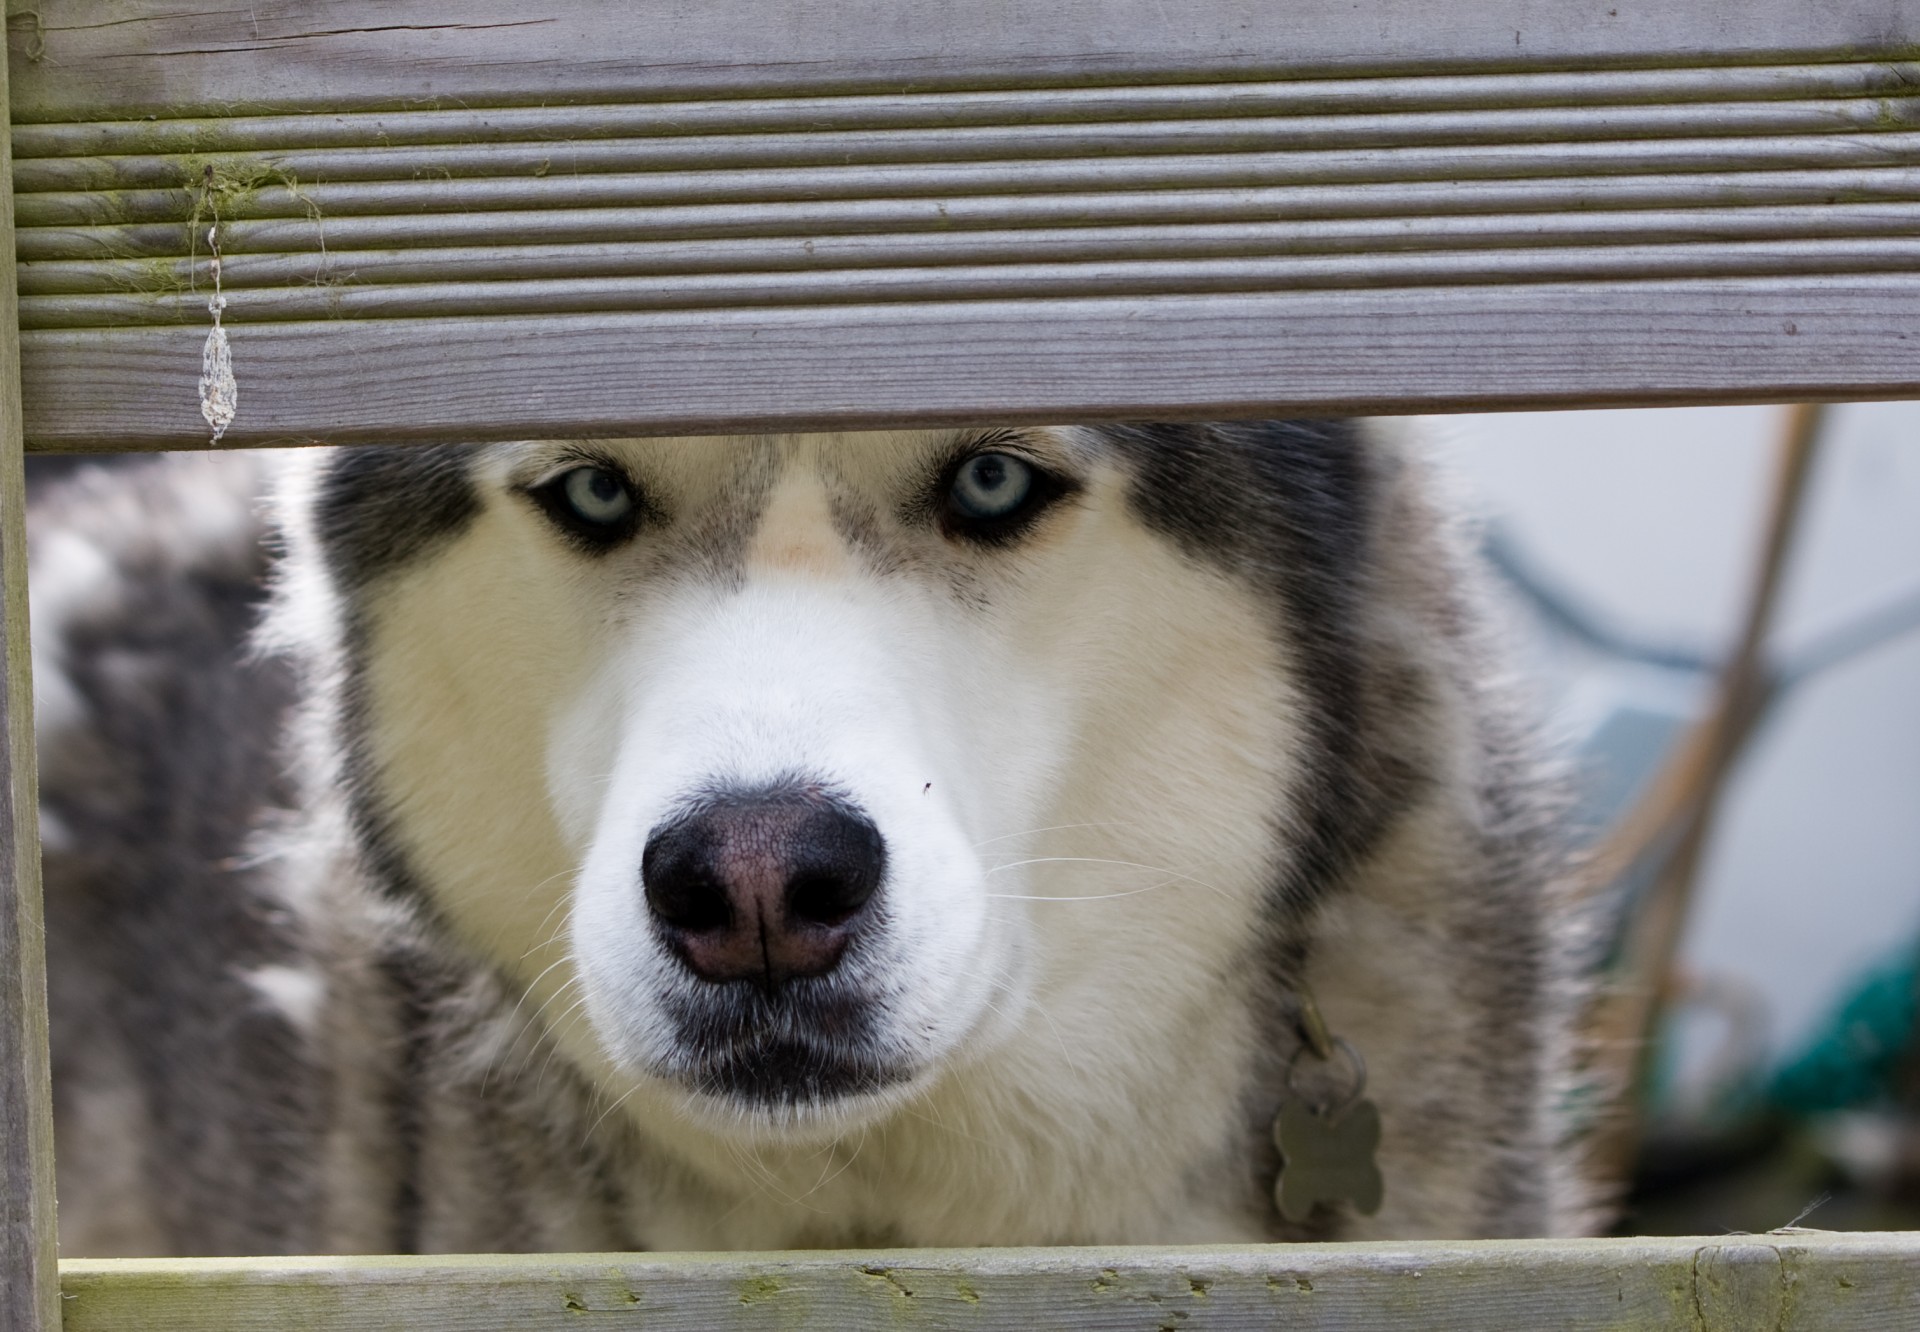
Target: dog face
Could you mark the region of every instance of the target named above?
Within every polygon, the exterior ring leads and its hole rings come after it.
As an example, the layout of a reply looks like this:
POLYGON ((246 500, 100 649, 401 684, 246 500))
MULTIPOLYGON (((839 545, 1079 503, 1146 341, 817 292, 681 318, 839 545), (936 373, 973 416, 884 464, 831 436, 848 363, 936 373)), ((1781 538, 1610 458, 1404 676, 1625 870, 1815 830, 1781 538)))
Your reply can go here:
MULTIPOLYGON (((1241 965, 1264 928, 1272 887, 1301 835, 1307 678, 1268 587, 1273 543, 1248 525, 1287 513, 1271 496, 1234 494, 1231 470, 1196 446, 1187 471, 1175 442, 1084 428, 497 445, 466 450, 355 450, 296 463, 283 492, 296 581, 316 624, 281 629, 327 642, 342 681, 342 739, 355 815, 394 880, 521 985, 558 1045, 604 1084, 660 1093, 694 1123, 761 1134, 836 1132, 889 1112, 993 1051, 1002 1066, 1050 1067, 1109 1046, 1123 1008, 1137 1035, 1241 965)), ((1257 462, 1242 467, 1243 490, 1271 489, 1257 462)))

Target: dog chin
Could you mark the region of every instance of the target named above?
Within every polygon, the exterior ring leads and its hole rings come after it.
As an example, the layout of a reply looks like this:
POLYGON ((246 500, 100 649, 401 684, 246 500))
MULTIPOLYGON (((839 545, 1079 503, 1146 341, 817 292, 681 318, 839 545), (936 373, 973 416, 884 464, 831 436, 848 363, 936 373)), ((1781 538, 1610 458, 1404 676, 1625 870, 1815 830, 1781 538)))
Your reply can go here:
POLYGON ((675 1086, 687 1116, 709 1129, 763 1141, 770 1137, 803 1142, 830 1139, 881 1119, 930 1080, 931 1073, 903 1062, 827 1053, 802 1044, 782 1043, 706 1056, 696 1068, 656 1072, 675 1086))
POLYGON ((869 987, 839 975, 790 981, 775 995, 740 981, 680 990, 660 997, 668 1040, 652 1052, 650 1072, 674 1085, 698 1119, 730 1119, 759 1131, 849 1124, 872 1117, 877 1108, 895 1103, 904 1089, 918 1081, 925 1058, 899 1047, 886 1006, 869 987))

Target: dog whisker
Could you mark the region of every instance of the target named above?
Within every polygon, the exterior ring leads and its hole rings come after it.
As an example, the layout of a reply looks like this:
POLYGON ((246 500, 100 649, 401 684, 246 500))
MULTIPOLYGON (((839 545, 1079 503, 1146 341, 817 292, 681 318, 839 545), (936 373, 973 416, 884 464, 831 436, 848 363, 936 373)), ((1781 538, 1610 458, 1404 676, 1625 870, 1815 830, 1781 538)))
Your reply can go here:
POLYGON ((1085 856, 1043 856, 1005 862, 990 867, 984 872, 992 874, 1027 866, 1049 864, 1082 864, 1117 867, 1167 875, 1173 878, 1185 880, 1208 887, 1213 886, 1194 876, 1169 867, 1119 859, 1085 856))
POLYGON ((1054 856, 1030 858, 989 867, 984 873, 990 875, 1012 869, 1035 865, 1066 864, 1121 868, 1169 876, 1162 881, 1134 888, 1105 893, 1018 894, 1004 893, 984 893, 989 899, 1046 902, 1090 902, 1120 899, 1157 891, 1182 882, 1223 896, 1226 892, 1215 884, 1196 876, 1166 867, 1109 858, 1054 856))
MULTIPOLYGON (((551 1021, 546 1021, 544 1008, 534 1015, 534 1020, 540 1022, 543 1029, 513 1076, 524 1076, 526 1067, 543 1043, 549 1046, 547 1056, 535 1081, 536 1087, 542 1084, 547 1070, 560 1049, 560 1038, 578 1018, 584 1009, 586 999, 584 994, 577 997, 551 1021)), ((567 992, 564 987, 551 998, 550 1003, 564 996, 567 992)))
MULTIPOLYGON (((869 1134, 863 1129, 858 1141, 842 1163, 829 1174, 825 1174, 800 1198, 803 1201, 822 1191, 850 1169, 865 1148, 869 1134)), ((831 1151, 834 1145, 830 1145, 822 1151, 831 1151)))
MULTIPOLYGON (((520 955, 522 961, 532 953, 552 944, 558 937, 560 930, 556 929, 551 935, 545 932, 555 915, 569 904, 570 896, 563 894, 558 897, 535 928, 535 932, 541 939, 520 955)), ((548 876, 530 887, 527 891, 529 895, 537 892, 556 880, 577 873, 577 869, 570 868, 548 876)))
POLYGON ((640 1089, 640 1084, 636 1082, 633 1086, 612 1101, 590 1125, 583 1136, 581 1146, 586 1147, 601 1124, 640 1089))
MULTIPOLYGON (((506 1024, 511 1033, 510 1042, 518 1040, 522 1029, 514 1025, 527 997, 544 977, 569 960, 565 955, 551 963, 539 973, 526 986, 522 987, 520 995, 507 1015, 506 1024)), ((484 1094, 497 1061, 490 1061, 488 1068, 483 1075, 480 1090, 484 1094)))
POLYGON ((1136 889, 1110 893, 1077 895, 1044 895, 997 893, 984 894, 988 899, 999 900, 1047 902, 1093 902, 1113 900, 1145 894, 1175 885, 1176 880, 1168 880, 1136 889))
POLYGON ((1053 832, 1085 829, 1125 827, 1125 823, 1118 821, 1095 821, 1093 822, 1069 823, 1032 828, 1006 833, 976 841, 972 845, 976 849, 1011 839, 1053 832))

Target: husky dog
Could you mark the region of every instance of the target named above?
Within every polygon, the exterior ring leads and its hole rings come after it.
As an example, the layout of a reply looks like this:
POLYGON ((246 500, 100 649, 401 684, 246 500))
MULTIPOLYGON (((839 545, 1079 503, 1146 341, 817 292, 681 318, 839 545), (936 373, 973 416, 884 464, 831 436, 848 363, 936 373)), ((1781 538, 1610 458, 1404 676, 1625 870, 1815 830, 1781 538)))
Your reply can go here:
POLYGON ((191 455, 81 474, 33 506, 31 540, 63 1246, 71 1254, 1210 1242, 1566 1233, 1587 1223, 1563 1111, 1574 1012, 1552 800, 1463 545, 1415 450, 1389 424, 1299 421, 295 451, 273 462, 191 455), (1380 1112, 1384 1203, 1371 1215, 1335 1198, 1290 1221, 1275 1206, 1275 1114, 1293 1097, 1330 1116, 1358 1088, 1380 1112), (1313 1053, 1310 1007, 1358 1058, 1313 1053))

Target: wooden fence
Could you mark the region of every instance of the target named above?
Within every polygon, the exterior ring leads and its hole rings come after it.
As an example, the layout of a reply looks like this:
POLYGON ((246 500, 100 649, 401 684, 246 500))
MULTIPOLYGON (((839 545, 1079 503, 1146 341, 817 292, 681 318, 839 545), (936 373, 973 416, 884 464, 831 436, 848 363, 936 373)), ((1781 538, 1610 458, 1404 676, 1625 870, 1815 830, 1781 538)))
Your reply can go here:
POLYGON ((1920 396, 1920 0, 1757 0, 1721 5, 1619 0, 1439 0, 1392 6, 1321 0, 706 0, 696 5, 530 0, 283 0, 221 10, 164 0, 40 0, 9 13, 12 182, 0 220, 20 262, 0 282, 0 614, 5 614, 0 899, 0 1328, 143 1328, 576 1326, 583 1316, 648 1325, 1110 1326, 1881 1328, 1920 1327, 1920 1243, 1900 1235, 1113 1251, 67 1263, 56 1267, 22 526, 21 452, 206 446, 198 389, 217 251, 239 399, 226 444, 267 445, 943 423, 1920 396))

